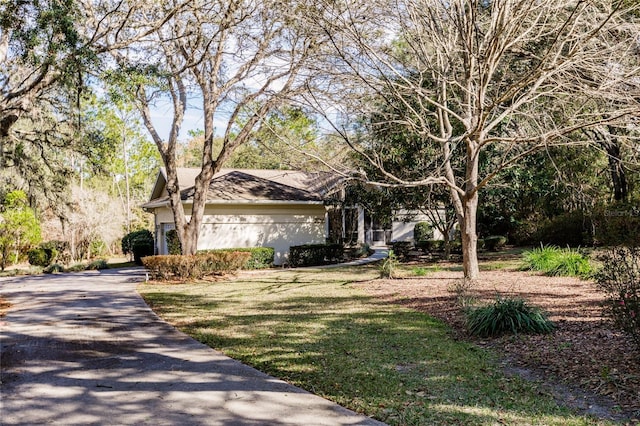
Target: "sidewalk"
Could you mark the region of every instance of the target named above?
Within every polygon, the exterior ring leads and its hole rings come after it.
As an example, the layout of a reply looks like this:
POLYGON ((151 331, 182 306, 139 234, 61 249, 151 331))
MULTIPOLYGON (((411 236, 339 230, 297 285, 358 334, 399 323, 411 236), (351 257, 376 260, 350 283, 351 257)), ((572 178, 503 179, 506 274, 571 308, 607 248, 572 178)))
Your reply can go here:
POLYGON ((364 258, 358 259, 348 262, 337 264, 326 265, 301 268, 295 268, 298 269, 317 269, 322 268, 326 269, 342 267, 347 266, 356 266, 363 265, 376 262, 388 257, 389 249, 386 247, 381 246, 371 247, 374 252, 371 256, 364 258))

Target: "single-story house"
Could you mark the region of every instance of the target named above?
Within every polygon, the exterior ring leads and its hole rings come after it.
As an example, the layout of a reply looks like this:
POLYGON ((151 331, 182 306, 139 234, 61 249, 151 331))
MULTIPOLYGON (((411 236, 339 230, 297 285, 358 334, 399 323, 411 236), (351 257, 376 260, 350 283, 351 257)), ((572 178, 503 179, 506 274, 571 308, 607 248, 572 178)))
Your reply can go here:
MULTIPOLYGON (((380 228, 374 212, 367 212, 360 206, 344 206, 345 186, 342 178, 327 172, 307 172, 290 170, 236 169, 223 169, 212 178, 208 189, 207 202, 198 241, 198 250, 225 248, 273 247, 275 251, 274 264, 286 264, 290 246, 337 241, 353 244, 381 245, 389 242, 412 239, 414 223, 425 219, 404 211, 394 219, 392 230, 380 228)), ((154 214, 156 254, 168 254, 166 237, 167 232, 175 228, 174 220, 166 187, 167 178, 165 168, 160 169, 149 202, 142 205, 145 210, 154 214)), ((194 182, 201 169, 178 168, 178 177, 183 205, 188 220, 194 193, 194 182)))
MULTIPOLYGON (((340 190, 340 179, 332 174, 324 172, 308 172, 285 170, 263 170, 223 169, 213 177, 209 186, 206 206, 198 242, 198 250, 249 247, 273 247, 275 251, 274 264, 286 263, 290 246, 312 243, 325 243, 329 234, 327 200, 340 190)), ((156 243, 156 254, 168 254, 166 233, 175 227, 166 186, 166 170, 162 168, 157 177, 150 200, 141 207, 154 214, 156 243)), ((189 216, 194 192, 194 181, 201 169, 180 168, 177 173, 186 215, 189 216)))

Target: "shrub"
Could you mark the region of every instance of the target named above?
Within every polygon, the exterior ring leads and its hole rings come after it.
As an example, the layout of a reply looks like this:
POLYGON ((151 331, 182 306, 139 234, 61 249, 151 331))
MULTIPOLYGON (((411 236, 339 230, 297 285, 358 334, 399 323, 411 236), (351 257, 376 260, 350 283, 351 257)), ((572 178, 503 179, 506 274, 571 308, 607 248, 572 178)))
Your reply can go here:
POLYGON ((241 248, 219 249, 207 250, 199 251, 199 253, 231 252, 245 252, 250 254, 250 256, 246 262, 242 267, 244 269, 262 269, 269 268, 273 265, 275 252, 274 248, 268 247, 252 247, 250 248, 241 248))
POLYGON ((564 246, 573 246, 571 247, 590 245, 593 239, 591 233, 592 226, 591 221, 583 212, 578 210, 578 211, 567 212, 542 222, 538 227, 534 235, 535 242, 564 246))
POLYGON ((523 253, 523 270, 531 270, 540 271, 550 276, 574 276, 586 278, 592 274, 593 268, 588 258, 577 250, 569 248, 561 249, 556 246, 541 246, 541 247, 523 253))
POLYGON ((444 240, 439 240, 430 239, 416 242, 416 248, 429 253, 433 253, 444 250, 444 240))
POLYGON ((416 243, 428 240, 433 238, 433 229, 432 225, 428 222, 418 222, 414 227, 414 240, 416 243))
POLYGON ((199 253, 195 255, 172 255, 150 256, 144 257, 142 261, 144 265, 149 271, 151 279, 161 281, 173 280, 182 281, 189 279, 200 279, 205 277, 224 274, 237 271, 246 263, 251 253, 238 251, 226 252, 217 252, 199 253))
POLYGON ((637 229, 640 229, 640 213, 637 204, 620 202, 605 206, 601 206, 595 209, 594 217, 595 239, 598 244, 610 246, 616 246, 620 245, 637 247, 635 246, 640 246, 640 234, 637 229))
POLYGON ((65 267, 65 272, 80 272, 86 270, 86 266, 82 263, 77 263, 75 264, 70 266, 66 268, 65 267))
POLYGON ((98 259, 93 261, 87 265, 85 269, 88 270, 99 270, 108 269, 108 264, 106 260, 102 259, 98 259))
POLYGON ((356 247, 350 247, 347 252, 347 249, 345 249, 346 254, 349 259, 358 259, 369 256, 373 251, 369 245, 365 243, 365 244, 354 246, 356 247))
POLYGON ((102 256, 106 254, 108 248, 105 242, 101 240, 94 240, 90 242, 89 251, 91 257, 93 257, 102 256))
POLYGON ((409 241, 396 241, 392 243, 392 250, 396 257, 404 258, 408 257, 409 253, 414 247, 413 243, 409 241))
POLYGON ((289 259, 290 265, 295 267, 320 265, 338 261, 342 259, 344 252, 344 246, 340 244, 305 244, 307 245, 293 246, 290 247, 289 259))
POLYGON ((134 241, 132 248, 134 262, 138 265, 143 265, 141 260, 143 257, 150 256, 154 254, 154 246, 153 242, 143 241, 134 241))
POLYGON ((28 251, 28 260, 31 265, 45 267, 49 266, 53 262, 57 256, 57 250, 49 248, 38 247, 28 251))
POLYGON ((64 272, 64 270, 63 266, 56 263, 50 265, 43 270, 44 273, 49 274, 54 274, 64 272))
POLYGON ((177 231, 174 229, 166 232, 166 238, 168 251, 170 255, 177 255, 182 254, 182 249, 181 245, 177 231))
POLYGON ((499 298, 492 304, 486 306, 471 308, 466 311, 466 320, 469 331, 472 335, 483 337, 497 336, 507 333, 547 333, 551 331, 555 328, 554 324, 544 315, 540 309, 529 305, 523 299, 499 298))
POLYGON ((386 278, 391 279, 395 278, 395 272, 398 265, 398 261, 396 256, 393 250, 389 250, 388 256, 383 260, 379 268, 380 274, 380 278, 386 278))
POLYGON ((40 243, 39 247, 45 249, 49 249, 54 250, 58 253, 52 261, 53 262, 67 264, 71 261, 70 245, 67 241, 57 240, 51 240, 44 242, 40 243))
POLYGON ((153 234, 148 230, 144 229, 129 233, 122 238, 121 245, 123 254, 128 255, 126 254, 132 255, 133 259, 137 264, 141 265, 141 258, 147 256, 154 254, 154 241, 153 234))
POLYGON ((627 248, 619 247, 613 249, 603 257, 603 266, 596 275, 597 287, 605 293, 604 313, 613 321, 615 325, 626 333, 640 349, 640 248, 627 248))
POLYGON ((462 241, 458 239, 457 239, 450 242, 450 252, 454 254, 462 254, 462 241))
POLYGON ((507 242, 507 238, 504 236, 489 236, 484 239, 484 248, 490 251, 498 251, 504 248, 507 242))

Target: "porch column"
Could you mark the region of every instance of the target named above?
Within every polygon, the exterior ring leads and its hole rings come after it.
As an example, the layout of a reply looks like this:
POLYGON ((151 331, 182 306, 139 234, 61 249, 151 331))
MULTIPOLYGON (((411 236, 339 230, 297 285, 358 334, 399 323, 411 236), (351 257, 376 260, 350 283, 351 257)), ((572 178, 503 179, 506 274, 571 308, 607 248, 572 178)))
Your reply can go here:
POLYGON ((358 243, 363 244, 365 243, 365 210, 361 206, 357 206, 358 214, 358 243))

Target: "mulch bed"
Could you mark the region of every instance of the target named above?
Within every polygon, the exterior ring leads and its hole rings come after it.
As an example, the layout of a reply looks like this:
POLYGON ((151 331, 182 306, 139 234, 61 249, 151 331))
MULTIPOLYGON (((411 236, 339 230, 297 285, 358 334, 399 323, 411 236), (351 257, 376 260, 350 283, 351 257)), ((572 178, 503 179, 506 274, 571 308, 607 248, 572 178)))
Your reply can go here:
POLYGON ((564 403, 582 412, 635 423, 640 417, 640 356, 636 347, 622 334, 613 328, 602 316, 601 304, 604 296, 597 290, 594 282, 565 277, 548 277, 533 273, 511 270, 482 271, 480 279, 460 297, 460 287, 463 282, 462 273, 444 270, 429 274, 425 277, 416 277, 386 280, 375 280, 360 284, 366 291, 381 298, 425 312, 450 324, 456 338, 473 341, 478 345, 492 347, 502 354, 506 371, 542 381, 542 387, 564 403), (558 329, 549 335, 523 335, 484 339, 473 338, 466 332, 460 300, 478 303, 494 301, 498 296, 520 297, 546 311, 558 329))

